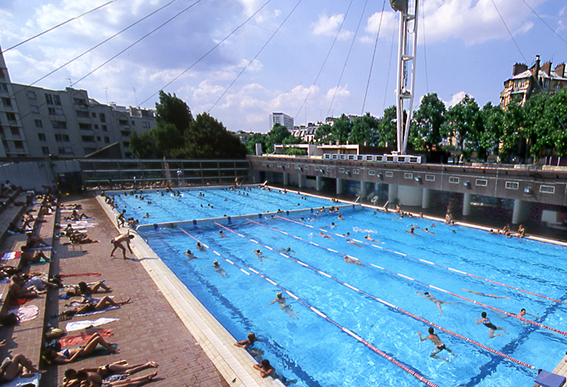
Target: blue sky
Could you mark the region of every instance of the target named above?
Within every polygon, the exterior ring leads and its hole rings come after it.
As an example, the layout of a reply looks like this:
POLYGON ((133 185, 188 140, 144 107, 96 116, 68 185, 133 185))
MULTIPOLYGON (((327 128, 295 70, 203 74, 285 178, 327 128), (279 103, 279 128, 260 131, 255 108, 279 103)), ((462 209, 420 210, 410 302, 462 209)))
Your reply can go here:
MULTIPOLYGON (((30 84, 160 7, 165 8, 36 84, 45 88, 62 89, 69 86, 87 90, 90 97, 102 102, 153 108, 160 88, 187 101, 194 115, 207 111, 231 130, 265 132, 270 129, 269 114, 274 111, 287 113, 295 118, 296 125, 324 120, 329 115, 370 113, 380 117, 385 107, 394 104, 398 16, 390 8, 389 1, 362 0, 149 0, 116 0, 99 9, 4 53, 12 83, 30 84), (81 81, 85 75, 193 3, 190 8, 81 81), (380 24, 380 32, 367 97, 364 101, 377 31, 380 24), (219 45, 195 65, 191 66, 212 49, 219 45), (353 50, 344 66, 351 45, 353 50), (251 20, 238 29, 251 16, 251 20)), ((480 105, 499 102, 499 95, 516 62, 534 64, 536 54, 555 65, 567 61, 567 4, 557 0, 421 0, 418 34, 419 42, 415 93, 417 106, 420 96, 434 91, 449 105, 458 102, 465 93, 472 95, 480 105)), ((5 50, 27 38, 105 3, 110 0, 3 0, 0 4, 0 46, 5 50)))

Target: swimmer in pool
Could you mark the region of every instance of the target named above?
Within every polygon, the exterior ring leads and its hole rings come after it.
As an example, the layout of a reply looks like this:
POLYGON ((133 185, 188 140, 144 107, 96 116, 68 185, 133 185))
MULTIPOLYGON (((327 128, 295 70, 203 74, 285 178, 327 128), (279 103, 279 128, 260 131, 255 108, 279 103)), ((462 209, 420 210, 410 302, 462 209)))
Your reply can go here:
POLYGON ((374 239, 368 234, 365 236, 365 240, 366 239, 370 241, 378 241, 374 239))
POLYGON ((437 347, 430 355, 430 357, 443 360, 449 362, 449 358, 443 358, 436 355, 444 350, 445 350, 452 354, 453 356, 457 356, 448 348, 445 345, 440 339, 437 334, 434 333, 434 328, 430 327, 428 331, 429 335, 424 338, 421 337, 421 333, 419 331, 418 334, 421 341, 430 340, 437 347))
POLYGON ((221 268, 219 263, 215 259, 212 266, 208 266, 211 267, 213 267, 217 273, 221 275, 221 277, 228 277, 228 275, 225 270, 221 268))
POLYGON ((347 243, 349 243, 356 246, 361 247, 363 247, 359 245, 359 244, 352 240, 348 238, 346 239, 347 243))
POLYGON ((411 227, 410 230, 406 230, 405 232, 410 233, 412 235, 416 235, 414 231, 415 230, 414 227, 411 227))
POLYGON ((199 242, 198 241, 196 246, 198 250, 199 249, 201 251, 205 251, 205 247, 199 242))
POLYGON ((344 262, 349 263, 355 264, 361 266, 365 266, 361 264, 358 259, 348 257, 348 255, 345 255, 344 258, 344 262))
POLYGON ((440 315, 444 315, 443 314, 441 307, 441 304, 455 304, 453 303, 452 303, 437 299, 427 292, 425 292, 422 294, 418 291, 415 292, 419 295, 419 296, 427 299, 435 303, 437 306, 440 312, 440 315))
POLYGON ((268 306, 272 304, 277 302, 280 306, 280 308, 286 312, 290 317, 294 318, 296 317, 296 313, 291 309, 291 307, 285 300, 289 298, 290 297, 283 297, 281 292, 278 292, 276 297, 273 301, 268 304, 268 306))
POLYGON ((188 249, 187 251, 182 254, 186 255, 188 257, 187 262, 191 261, 193 259, 200 259, 202 258, 198 258, 191 252, 192 251, 188 249))
POLYGON ((461 290, 465 291, 478 295, 484 296, 486 297, 490 297, 498 299, 511 299, 508 297, 498 296, 490 294, 487 294, 479 292, 473 291, 467 289, 463 289, 461 290))
POLYGON ((478 318, 474 318, 476 319, 476 323, 477 325, 481 323, 485 325, 489 330, 489 338, 492 338, 498 336, 502 336, 502 334, 494 334, 495 330, 500 330, 507 334, 508 334, 505 330, 504 328, 498 327, 491 323, 487 316, 486 312, 482 312, 481 317, 482 315, 482 319, 480 321, 478 318))
POLYGON ((330 236, 326 234, 324 234, 321 230, 320 235, 321 236, 327 239, 331 239, 331 236, 330 236))
POLYGON ((525 318, 524 316, 528 315, 534 317, 536 318, 534 319, 540 319, 540 317, 538 316, 532 315, 534 314, 527 313, 525 308, 522 308, 520 312, 514 315, 519 318, 525 318))
POLYGON ((219 230, 219 233, 220 237, 225 238, 228 236, 222 231, 224 230, 219 230))

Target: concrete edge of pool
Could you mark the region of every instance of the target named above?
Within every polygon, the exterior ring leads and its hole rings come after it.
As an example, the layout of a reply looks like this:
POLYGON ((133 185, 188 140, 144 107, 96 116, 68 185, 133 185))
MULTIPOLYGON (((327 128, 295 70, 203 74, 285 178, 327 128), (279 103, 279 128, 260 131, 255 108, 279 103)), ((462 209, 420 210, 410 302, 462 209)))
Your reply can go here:
MULTIPOLYGON (((227 382, 234 386, 259 386, 280 387, 284 385, 278 380, 271 378, 262 379, 252 366, 257 363, 247 351, 233 345, 236 340, 200 302, 190 291, 173 273, 142 238, 135 238, 132 244, 133 251, 140 262, 164 296, 168 301, 189 332, 194 336, 196 341, 195 345, 200 345, 227 382)), ((101 196, 97 195, 97 200, 111 221, 119 232, 127 230, 134 231, 128 228, 119 228, 116 223, 117 211, 110 208, 101 196)))

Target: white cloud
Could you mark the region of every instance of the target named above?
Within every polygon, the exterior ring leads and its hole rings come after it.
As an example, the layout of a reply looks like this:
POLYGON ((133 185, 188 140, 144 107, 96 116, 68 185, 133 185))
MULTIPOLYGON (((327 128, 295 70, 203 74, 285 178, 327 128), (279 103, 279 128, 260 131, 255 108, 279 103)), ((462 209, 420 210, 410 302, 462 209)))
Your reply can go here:
POLYGON ((380 28, 380 37, 382 38, 391 39, 393 29, 397 28, 398 22, 398 15, 390 10, 385 12, 379 12, 375 13, 368 18, 367 23, 365 30, 368 34, 362 37, 361 41, 368 43, 373 43, 379 28, 380 28))
MULTIPOLYGON (((336 35, 344 20, 344 14, 339 14, 328 17, 327 15, 321 15, 318 20, 318 21, 312 24, 312 33, 315 35, 332 36, 336 36, 336 35)), ((347 39, 353 35, 352 31, 347 31, 343 29, 337 38, 343 40, 347 39)))
POLYGON ((448 101, 443 101, 448 108, 453 106, 459 103, 464 98, 467 93, 465 91, 461 91, 457 93, 451 95, 451 99, 448 101))

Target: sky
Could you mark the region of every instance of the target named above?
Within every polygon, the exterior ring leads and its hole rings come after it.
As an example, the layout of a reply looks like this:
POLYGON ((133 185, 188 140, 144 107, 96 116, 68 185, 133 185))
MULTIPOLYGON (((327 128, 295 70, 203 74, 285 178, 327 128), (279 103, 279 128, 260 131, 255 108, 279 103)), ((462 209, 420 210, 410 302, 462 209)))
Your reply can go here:
MULTIPOLYGON (((0 5, 0 43, 12 82, 59 90, 70 86, 88 91, 89 97, 103 103, 154 108, 160 89, 185 100, 194 115, 207 112, 233 131, 266 132, 270 130, 269 113, 283 112, 293 117, 296 125, 321 121, 330 116, 371 114, 380 118, 385 108, 395 104, 396 72, 399 14, 392 11, 389 0, 1 0, 0 5), (29 41, 23 41, 70 19, 70 21, 29 41)), ((472 95, 481 106, 489 102, 498 104, 504 81, 511 77, 514 63, 534 64, 536 55, 555 66, 567 60, 567 3, 556 0, 420 0, 418 10, 418 45, 416 66, 414 111, 423 95, 434 92, 449 106, 459 102, 465 94, 472 95)))

